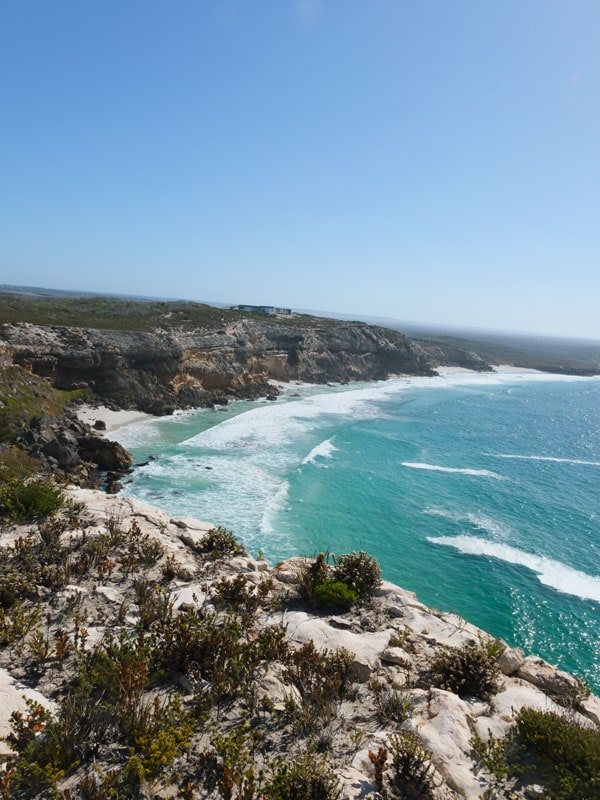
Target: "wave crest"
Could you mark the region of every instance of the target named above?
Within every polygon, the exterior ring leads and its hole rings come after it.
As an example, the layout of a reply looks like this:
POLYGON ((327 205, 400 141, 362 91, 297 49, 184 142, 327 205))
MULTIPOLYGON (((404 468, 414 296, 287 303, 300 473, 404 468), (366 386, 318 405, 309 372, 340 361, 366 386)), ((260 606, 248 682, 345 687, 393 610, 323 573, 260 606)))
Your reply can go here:
POLYGON ((477 537, 461 535, 454 537, 428 537, 428 541, 437 544, 452 547, 465 554, 492 557, 513 564, 525 567, 535 573, 541 583, 565 594, 569 594, 584 599, 593 600, 600 603, 600 576, 592 576, 568 566, 559 561, 529 553, 508 545, 490 541, 477 537))
POLYGON ((401 462, 402 466, 413 469, 448 473, 452 473, 482 477, 488 477, 500 480, 504 480, 502 476, 492 471, 482 469, 460 468, 447 467, 418 462, 401 462))
POLYGON ((535 461, 561 463, 590 466, 600 466, 600 462, 594 461, 567 458, 563 457, 544 456, 532 455, 508 454, 490 454, 492 457, 506 459, 530 460, 535 461))

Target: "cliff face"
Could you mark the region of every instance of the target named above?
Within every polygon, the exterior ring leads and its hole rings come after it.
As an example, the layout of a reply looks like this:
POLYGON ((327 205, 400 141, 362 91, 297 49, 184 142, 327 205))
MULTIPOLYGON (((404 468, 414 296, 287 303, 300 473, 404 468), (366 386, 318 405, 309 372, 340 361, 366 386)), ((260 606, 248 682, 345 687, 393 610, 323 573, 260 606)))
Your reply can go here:
POLYGON ((8 323, 0 326, 0 348, 5 362, 19 365, 50 379, 57 388, 68 389, 88 386, 102 401, 154 413, 168 413, 172 409, 223 402, 229 397, 255 397, 270 393, 269 379, 318 383, 384 379, 392 374, 433 375, 432 362, 423 349, 400 333, 356 322, 328 324, 315 319, 315 326, 281 324, 244 318, 224 323, 222 327, 199 330, 157 330, 153 332, 114 331, 58 326, 43 326, 26 323, 8 323))

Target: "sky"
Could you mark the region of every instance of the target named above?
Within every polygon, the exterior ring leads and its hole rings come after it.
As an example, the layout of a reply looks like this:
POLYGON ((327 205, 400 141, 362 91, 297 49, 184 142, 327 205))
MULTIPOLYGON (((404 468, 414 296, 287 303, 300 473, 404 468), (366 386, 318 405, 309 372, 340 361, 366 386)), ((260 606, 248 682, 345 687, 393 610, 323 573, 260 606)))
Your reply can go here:
POLYGON ((0 0, 0 283, 234 303, 265 304, 431 323, 600 339, 600 2, 594 0, 134 0, 0 0))

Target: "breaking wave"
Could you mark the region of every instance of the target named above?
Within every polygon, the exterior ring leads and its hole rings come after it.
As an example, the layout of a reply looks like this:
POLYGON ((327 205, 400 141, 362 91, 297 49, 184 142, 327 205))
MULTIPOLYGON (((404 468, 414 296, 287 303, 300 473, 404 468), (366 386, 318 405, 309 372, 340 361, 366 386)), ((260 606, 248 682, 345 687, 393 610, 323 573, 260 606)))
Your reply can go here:
POLYGON ((503 477, 497 473, 487 470, 464 468, 447 467, 418 462, 401 462, 401 465, 408 468, 422 470, 449 473, 453 473, 473 476, 495 478, 493 479, 503 480, 503 477))
POLYGON ((568 566, 558 561, 542 556, 534 555, 508 545, 489 541, 481 538, 463 535, 453 537, 427 537, 431 543, 452 547, 465 554, 491 557, 509 563, 525 567, 535 573, 541 583, 562 593, 576 596, 582 599, 593 600, 600 603, 600 576, 592 576, 568 566))

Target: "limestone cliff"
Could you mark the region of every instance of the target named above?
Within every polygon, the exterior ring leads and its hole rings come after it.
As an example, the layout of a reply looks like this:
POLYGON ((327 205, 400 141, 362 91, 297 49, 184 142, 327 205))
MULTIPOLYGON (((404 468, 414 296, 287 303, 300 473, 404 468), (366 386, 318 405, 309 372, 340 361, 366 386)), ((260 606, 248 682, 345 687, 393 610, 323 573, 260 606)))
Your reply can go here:
POLYGON ((226 402, 229 397, 258 397, 273 391, 268 379, 318 383, 384 379, 393 374, 432 375, 434 363, 422 348, 401 333, 357 322, 336 322, 314 318, 314 322, 293 323, 242 317, 201 329, 157 328, 153 332, 103 330, 91 328, 40 325, 23 322, 0 324, 0 349, 4 361, 26 367, 36 374, 48 377, 57 388, 90 387, 97 398, 107 403, 162 414, 180 408, 226 402))

